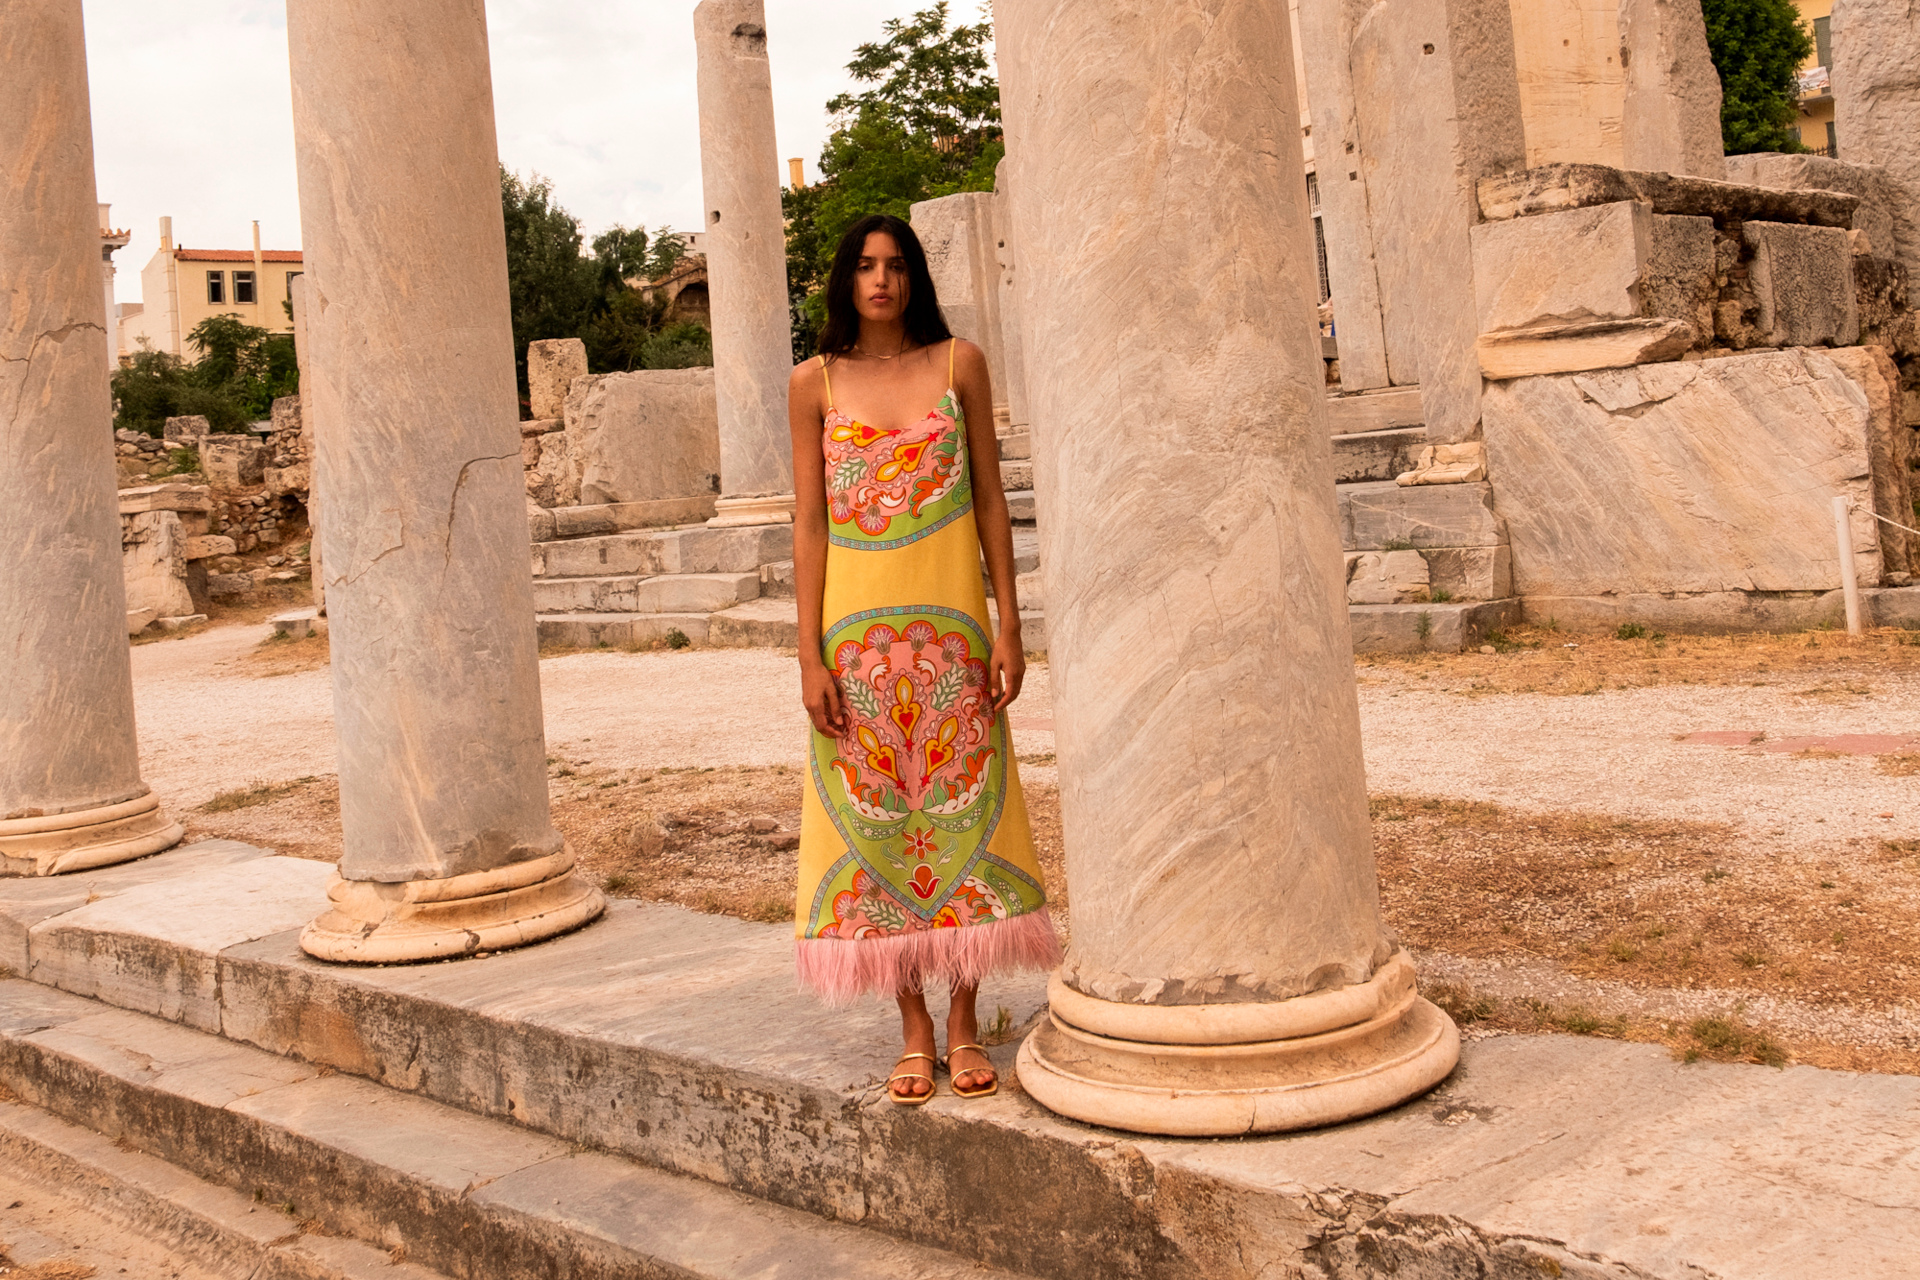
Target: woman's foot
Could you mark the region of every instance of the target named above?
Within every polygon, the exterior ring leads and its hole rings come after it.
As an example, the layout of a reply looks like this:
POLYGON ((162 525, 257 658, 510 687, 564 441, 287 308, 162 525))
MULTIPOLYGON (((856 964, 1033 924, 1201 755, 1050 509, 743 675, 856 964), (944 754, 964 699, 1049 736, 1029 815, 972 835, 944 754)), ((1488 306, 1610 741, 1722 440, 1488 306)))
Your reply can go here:
POLYGON ((925 1008, 923 996, 916 993, 899 997, 903 1021, 904 1049, 887 1082, 887 1090, 893 1102, 903 1105, 918 1105, 931 1097, 934 1090, 935 1042, 933 1021, 925 1008))
POLYGON ((997 1072, 979 1044, 979 1032, 975 1005, 977 988, 955 987, 947 1028, 949 1049, 947 1063, 954 1092, 962 1096, 986 1096, 997 1089, 997 1072))

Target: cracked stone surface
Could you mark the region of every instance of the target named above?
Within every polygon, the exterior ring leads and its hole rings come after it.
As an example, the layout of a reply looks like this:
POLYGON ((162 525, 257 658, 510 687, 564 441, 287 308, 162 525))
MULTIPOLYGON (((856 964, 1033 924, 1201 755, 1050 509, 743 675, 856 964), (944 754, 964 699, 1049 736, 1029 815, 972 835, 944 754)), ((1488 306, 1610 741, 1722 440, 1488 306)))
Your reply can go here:
POLYGON ((1217 999, 1284 999, 1324 982, 1365 979, 1384 955, 1369 846, 1356 695, 1346 658, 1345 587, 1330 464, 1297 116, 1285 10, 1182 0, 1119 13, 1080 3, 1007 5, 998 38, 1021 55, 1003 68, 1014 198, 1032 288, 1019 299, 1029 363, 1076 376, 1034 380, 1035 445, 1046 601, 1065 623, 1049 633, 1063 814, 1073 851, 1074 938, 1063 976, 1088 995, 1174 1004, 1205 988, 1217 999), (1237 229, 1232 237, 1192 234, 1198 203, 1237 229), (1102 130, 1124 119, 1132 145, 1117 147, 1102 130))
POLYGON ((0 174, 13 175, 0 210, 0 415, 0 649, 0 820, 87 810, 144 795, 138 765, 114 463, 85 57, 79 0, 0 6, 0 156, 0 174))
POLYGON ((549 819, 528 538, 484 21, 475 7, 437 0, 379 21, 345 0, 298 5, 289 20, 303 224, 310 256, 304 313, 310 348, 306 394, 319 421, 316 484, 327 494, 324 551, 347 879, 400 881, 484 871, 560 851, 562 841, 549 819), (416 59, 408 40, 432 44, 435 58, 416 59))

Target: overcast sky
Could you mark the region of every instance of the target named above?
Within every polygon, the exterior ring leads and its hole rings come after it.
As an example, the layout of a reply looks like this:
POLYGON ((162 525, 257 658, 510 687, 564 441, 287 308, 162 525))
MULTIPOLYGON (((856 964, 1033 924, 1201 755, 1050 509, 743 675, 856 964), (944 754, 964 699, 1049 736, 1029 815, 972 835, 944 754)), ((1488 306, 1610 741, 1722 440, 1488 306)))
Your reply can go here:
MULTIPOLYGON (((297 248, 300 242, 283 0, 84 0, 99 200, 111 202, 114 224, 133 231, 132 243, 116 255, 118 300, 140 301, 139 271, 157 247, 157 218, 172 215, 176 244, 208 248, 247 248, 252 220, 259 219, 265 248, 297 248)), ((556 198, 593 233, 615 223, 698 228, 701 208, 691 0, 488 0, 492 66, 501 160, 517 172, 538 171, 554 180, 556 198)), ((857 44, 875 39, 885 18, 907 16, 929 0, 766 0, 780 156, 804 156, 811 181, 826 131, 825 101, 850 83, 844 68, 857 44)), ((977 3, 954 0, 953 20, 974 22, 977 3)))

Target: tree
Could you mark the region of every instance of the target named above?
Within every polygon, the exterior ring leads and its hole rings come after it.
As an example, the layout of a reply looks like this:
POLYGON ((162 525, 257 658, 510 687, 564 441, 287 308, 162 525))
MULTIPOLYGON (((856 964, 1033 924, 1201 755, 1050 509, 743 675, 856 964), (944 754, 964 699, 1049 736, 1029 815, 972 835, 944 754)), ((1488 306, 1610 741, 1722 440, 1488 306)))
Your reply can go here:
POLYGON ((117 427, 158 437, 170 416, 204 415, 215 432, 243 432, 250 423, 268 417, 274 399, 299 392, 298 368, 292 338, 244 323, 236 314, 209 316, 188 333, 188 342, 199 358, 190 364, 167 353, 145 349, 135 355, 128 367, 116 369, 112 377, 117 427))
POLYGON ((1798 69, 1814 51, 1814 40, 1791 0, 1702 0, 1709 44, 1723 87, 1722 123, 1724 147, 1728 155, 1764 151, 1799 152, 1806 150, 1798 137, 1798 69))
POLYGON ((811 354, 824 316, 824 287, 834 252, 846 228, 863 216, 883 212, 906 218, 913 203, 963 191, 992 190, 996 165, 1004 153, 997 81, 991 76, 987 56, 992 30, 989 21, 949 28, 948 0, 942 0, 908 19, 892 19, 883 24, 884 40, 858 46, 847 70, 869 90, 837 96, 826 105, 836 124, 820 155, 820 184, 785 191, 783 203, 788 223, 788 272, 796 360, 811 354))
POLYGON ((664 324, 665 304, 650 300, 634 283, 658 279, 672 269, 684 252, 684 242, 664 226, 650 237, 645 229, 617 225, 595 237, 587 254, 578 221, 553 200, 551 181, 536 174, 524 180, 502 167, 501 182, 517 380, 523 395, 527 389, 526 352, 531 341, 577 337, 583 341, 592 373, 711 364, 711 343, 698 324, 699 338, 664 324))

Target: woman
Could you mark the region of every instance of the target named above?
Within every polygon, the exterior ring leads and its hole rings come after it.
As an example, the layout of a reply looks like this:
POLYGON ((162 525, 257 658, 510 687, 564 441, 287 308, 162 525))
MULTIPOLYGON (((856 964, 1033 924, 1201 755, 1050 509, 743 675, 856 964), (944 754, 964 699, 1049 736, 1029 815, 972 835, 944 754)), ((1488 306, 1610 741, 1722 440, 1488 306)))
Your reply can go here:
POLYGON ((978 1042, 976 991, 983 975, 1006 966, 1052 967, 1059 956, 1003 712, 1019 694, 1024 670, 1010 521, 1000 477, 987 361, 976 345, 953 338, 941 315, 923 250, 907 222, 876 214, 856 223, 841 241, 829 278, 821 355, 796 367, 789 386, 796 482, 794 542, 803 700, 812 722, 811 777, 803 805, 796 921, 798 971, 803 981, 836 1004, 868 992, 898 998, 906 1047, 886 1087, 896 1104, 921 1105, 934 1094, 935 1034, 922 989, 928 978, 951 984, 946 1063, 956 1095, 979 1098, 997 1091, 996 1073, 978 1042), (990 631, 980 568, 983 550, 1001 624, 990 631))

